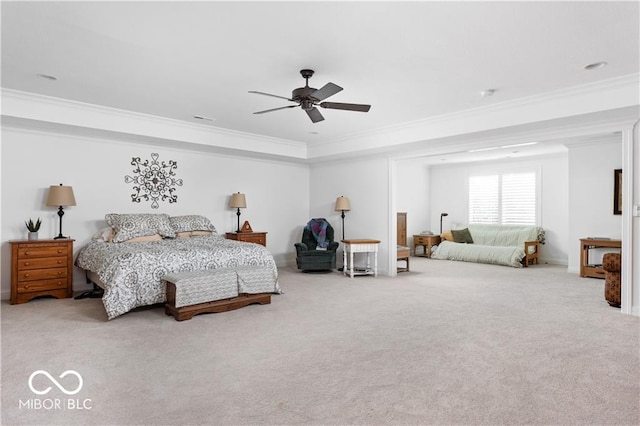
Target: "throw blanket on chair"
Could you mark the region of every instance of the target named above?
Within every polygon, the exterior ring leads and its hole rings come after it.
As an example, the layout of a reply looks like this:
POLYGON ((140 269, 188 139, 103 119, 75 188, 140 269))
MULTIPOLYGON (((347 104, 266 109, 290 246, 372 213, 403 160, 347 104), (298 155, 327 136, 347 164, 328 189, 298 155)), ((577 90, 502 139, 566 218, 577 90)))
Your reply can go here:
POLYGON ((328 222, 323 218, 314 218, 309 221, 306 226, 312 233, 317 242, 318 246, 325 249, 328 247, 329 241, 326 240, 326 233, 328 222))

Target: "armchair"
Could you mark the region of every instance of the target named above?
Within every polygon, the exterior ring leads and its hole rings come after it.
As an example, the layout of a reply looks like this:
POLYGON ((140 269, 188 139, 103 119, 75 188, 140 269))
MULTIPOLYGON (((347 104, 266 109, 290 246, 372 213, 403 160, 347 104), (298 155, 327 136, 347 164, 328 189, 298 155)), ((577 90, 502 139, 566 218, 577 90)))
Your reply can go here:
POLYGON ((334 228, 323 218, 316 218, 310 220, 304 228, 301 243, 295 243, 297 268, 304 271, 328 271, 336 268, 336 251, 339 243, 334 241, 334 228))
POLYGON ((603 268, 605 271, 605 279, 604 296, 611 307, 621 307, 621 257, 620 253, 606 253, 603 257, 603 268))

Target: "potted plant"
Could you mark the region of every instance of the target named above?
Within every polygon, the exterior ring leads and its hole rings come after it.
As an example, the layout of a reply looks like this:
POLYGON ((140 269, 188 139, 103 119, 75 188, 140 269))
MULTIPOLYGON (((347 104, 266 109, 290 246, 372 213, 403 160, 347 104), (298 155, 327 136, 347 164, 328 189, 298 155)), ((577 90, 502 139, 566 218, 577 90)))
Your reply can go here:
POLYGON ((41 221, 39 217, 35 223, 31 218, 28 222, 26 221, 25 220, 25 224, 29 232, 28 237, 29 240, 37 240, 38 238, 38 232, 40 228, 41 224, 41 221))

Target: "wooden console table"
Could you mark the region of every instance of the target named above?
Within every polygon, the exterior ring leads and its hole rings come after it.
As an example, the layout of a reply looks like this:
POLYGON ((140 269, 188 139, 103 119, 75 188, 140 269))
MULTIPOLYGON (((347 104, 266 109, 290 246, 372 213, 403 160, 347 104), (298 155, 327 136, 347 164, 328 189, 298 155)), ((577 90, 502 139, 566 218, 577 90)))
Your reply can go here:
POLYGON ((377 277, 377 269, 378 263, 377 258, 378 248, 380 241, 378 240, 366 239, 353 239, 351 240, 341 240, 344 245, 343 254, 343 274, 345 275, 349 274, 352 279, 356 275, 369 275, 371 274, 377 277), (366 268, 358 269, 354 268, 354 253, 367 253, 367 259, 366 268), (374 262, 373 269, 371 266, 371 261, 370 256, 373 252, 374 262))
POLYGON ((621 249, 621 240, 593 238, 580 239, 580 277, 605 278, 605 272, 601 264, 591 264, 589 261, 589 250, 597 248, 614 248, 621 249))

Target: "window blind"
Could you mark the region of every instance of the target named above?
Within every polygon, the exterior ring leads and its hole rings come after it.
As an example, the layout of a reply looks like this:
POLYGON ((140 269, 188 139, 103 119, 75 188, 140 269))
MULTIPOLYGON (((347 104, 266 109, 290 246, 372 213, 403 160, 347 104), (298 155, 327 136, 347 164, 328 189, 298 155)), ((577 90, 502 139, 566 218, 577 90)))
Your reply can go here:
POLYGON ((536 185, 537 177, 535 172, 525 172, 521 173, 512 173, 469 176, 469 223, 487 224, 535 225, 537 208, 536 185))

